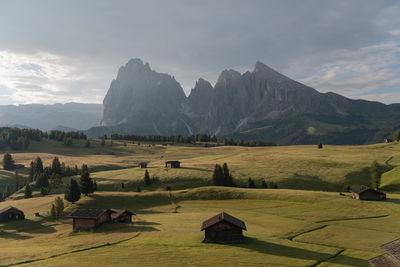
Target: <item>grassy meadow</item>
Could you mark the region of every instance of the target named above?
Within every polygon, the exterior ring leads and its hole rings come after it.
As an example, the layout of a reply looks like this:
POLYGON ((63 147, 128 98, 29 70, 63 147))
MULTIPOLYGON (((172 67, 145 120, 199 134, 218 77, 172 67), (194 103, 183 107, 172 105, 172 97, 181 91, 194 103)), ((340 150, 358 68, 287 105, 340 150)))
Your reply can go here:
MULTIPOLYGON (((383 253, 379 246, 400 237, 400 195, 395 194, 400 191, 400 145, 395 143, 358 146, 325 146, 320 150, 315 146, 237 147, 224 146, 220 147, 186 146, 151 144, 134 144, 127 142, 107 140, 106 145, 101 146, 99 141, 93 140, 90 148, 84 148, 84 141, 77 141, 70 147, 45 139, 41 143, 33 142, 28 151, 10 151, 15 161, 26 166, 39 155, 47 166, 55 156, 70 166, 87 164, 98 185, 99 191, 72 204, 65 202, 67 213, 76 207, 125 208, 137 213, 132 224, 114 223, 104 225, 92 233, 72 233, 72 223, 70 219, 53 220, 48 216, 54 197, 62 195, 65 185, 72 177, 63 178, 64 186, 51 191, 51 195, 42 197, 38 190, 34 190, 34 198, 23 199, 23 189, 15 193, 0 204, 0 209, 12 205, 24 211, 27 220, 0 224, 0 266, 18 265, 35 266, 183 266, 225 265, 237 266, 369 266, 367 260, 383 253), (204 233, 200 231, 201 222, 222 211, 244 220, 248 229, 244 244, 228 245, 206 244, 201 243, 204 233), (339 194, 345 187, 370 183, 369 167, 374 159, 386 167, 382 180, 382 188, 389 193, 387 201, 381 202, 352 200, 349 193, 339 194), (212 187, 212 172, 215 164, 226 162, 239 188, 212 187), (245 189, 249 176, 259 185, 262 179, 277 183, 279 189, 245 189), (150 185, 143 185, 144 170, 136 166, 141 161, 149 162, 147 171, 156 181, 150 185), (166 169, 163 163, 168 160, 180 160, 182 169, 166 169), (143 192, 135 192, 138 184, 143 192), (34 216, 37 211, 41 216, 34 216), (166 191, 167 186, 173 190, 166 191)), ((0 170, 0 190, 15 183, 15 172, 0 170)), ((26 176, 29 172, 25 169, 18 172, 20 176, 26 176)))

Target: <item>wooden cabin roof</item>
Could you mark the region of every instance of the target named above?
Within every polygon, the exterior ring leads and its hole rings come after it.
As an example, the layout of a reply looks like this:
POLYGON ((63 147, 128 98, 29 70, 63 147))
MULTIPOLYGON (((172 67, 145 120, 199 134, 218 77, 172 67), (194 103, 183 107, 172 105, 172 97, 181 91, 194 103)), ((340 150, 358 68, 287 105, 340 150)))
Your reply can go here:
POLYGON ((399 261, 400 261, 400 238, 385 244, 381 246, 381 247, 393 256, 399 261))
POLYGON ((93 219, 97 219, 107 212, 112 212, 108 209, 97 209, 99 208, 87 209, 78 208, 73 211, 66 217, 71 218, 76 218, 93 219))
POLYGON ((351 190, 354 194, 355 193, 359 194, 370 189, 372 189, 367 186, 363 185, 360 186, 351 190))
POLYGON ((114 219, 120 217, 121 215, 125 213, 125 214, 132 215, 136 215, 135 213, 128 211, 130 210, 118 209, 110 209, 111 213, 111 218, 114 219))
POLYGON ((399 266, 398 262, 397 261, 393 256, 388 253, 381 255, 376 257, 369 260, 368 261, 372 266, 379 267, 395 267, 399 266))
POLYGON ((7 212, 12 210, 17 212, 23 214, 23 211, 20 210, 12 206, 7 206, 9 207, 3 208, 4 209, 0 210, 0 214, 7 212))
POLYGON ((231 224, 241 228, 245 230, 247 230, 244 222, 224 212, 221 213, 203 222, 201 227, 201 231, 202 231, 220 222, 225 221, 231 224))

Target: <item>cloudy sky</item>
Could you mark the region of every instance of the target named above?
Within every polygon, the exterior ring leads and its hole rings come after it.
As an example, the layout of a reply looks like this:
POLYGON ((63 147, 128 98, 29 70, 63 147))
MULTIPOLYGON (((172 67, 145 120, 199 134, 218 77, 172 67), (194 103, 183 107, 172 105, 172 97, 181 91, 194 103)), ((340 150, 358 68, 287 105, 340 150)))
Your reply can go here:
POLYGON ((271 1, 261 0, 237 1, 233 0, 139 1, 59 0, 37 1, 0 0, 0 104, 7 104, 71 102, 101 103, 112 79, 116 76, 119 67, 132 58, 137 57, 150 64, 153 69, 174 75, 188 94, 198 78, 202 77, 214 83, 222 70, 229 68, 245 71, 253 68, 255 62, 259 60, 288 76, 313 87, 322 92, 332 91, 349 97, 380 101, 386 103, 400 102, 400 1, 337 0, 271 1))

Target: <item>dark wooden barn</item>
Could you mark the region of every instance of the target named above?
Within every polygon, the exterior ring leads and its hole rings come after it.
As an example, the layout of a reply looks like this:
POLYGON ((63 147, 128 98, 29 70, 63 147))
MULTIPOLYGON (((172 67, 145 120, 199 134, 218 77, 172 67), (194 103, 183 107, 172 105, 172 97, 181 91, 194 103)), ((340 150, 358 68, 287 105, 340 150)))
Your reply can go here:
POLYGON ((165 162, 165 167, 172 168, 180 168, 180 161, 169 161, 165 162))
POLYGON ((137 165, 141 168, 147 168, 147 162, 141 162, 137 165))
POLYGON ((363 185, 352 190, 352 196, 354 199, 363 200, 386 200, 386 194, 375 190, 364 185, 363 185))
POLYGON ((386 253, 371 259, 369 261, 370 264, 375 267, 383 267, 400 266, 400 238, 395 240, 381 246, 382 249, 386 251, 386 253))
POLYGON ((77 208, 70 215, 66 216, 73 219, 73 231, 91 231, 103 224, 107 222, 111 221, 111 215, 112 211, 109 209, 85 209, 77 208))
POLYGON ((127 210, 119 209, 110 209, 111 211, 111 219, 114 221, 124 222, 128 222, 128 223, 132 222, 132 215, 134 215, 136 214, 127 210))
POLYGON ((204 243, 219 243, 223 244, 234 243, 241 243, 244 239, 243 234, 243 230, 247 230, 244 222, 224 212, 223 212, 203 222, 201 227, 201 231, 205 231, 204 243))
POLYGON ((393 141, 393 139, 387 138, 385 138, 384 141, 384 143, 392 143, 393 141))
POLYGON ((0 222, 5 222, 12 221, 21 220, 25 219, 24 212, 14 207, 10 206, 9 206, 1 210, 0 211, 0 222))

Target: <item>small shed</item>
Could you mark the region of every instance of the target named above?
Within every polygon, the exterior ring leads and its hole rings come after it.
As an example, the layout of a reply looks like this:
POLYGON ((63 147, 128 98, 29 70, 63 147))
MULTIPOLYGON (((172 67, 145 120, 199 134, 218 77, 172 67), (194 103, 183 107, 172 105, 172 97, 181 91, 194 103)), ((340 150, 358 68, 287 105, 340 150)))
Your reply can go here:
POLYGON ((86 209, 76 208, 71 214, 66 217, 73 219, 73 231, 92 231, 99 226, 107 222, 111 222, 111 215, 112 211, 109 209, 86 209))
POLYGON ((384 141, 384 143, 392 143, 393 141, 393 140, 389 138, 385 138, 384 141))
POLYGON ((111 218, 113 221, 126 222, 128 223, 132 222, 132 215, 134 215, 136 214, 127 210, 119 209, 110 209, 111 211, 111 218))
POLYGON ((1 210, 0 211, 0 222, 5 222, 12 221, 21 220, 25 219, 24 212, 12 206, 9 206, 1 210))
POLYGON ((147 162, 141 162, 137 165, 141 168, 147 168, 147 162))
POLYGON ((165 163, 165 167, 172 168, 180 168, 180 161, 166 161, 165 163))
POLYGON ((352 196, 354 199, 361 200, 386 200, 386 194, 375 190, 364 185, 361 185, 361 186, 354 189, 352 189, 352 196))
POLYGON ((244 239, 243 234, 243 230, 247 230, 244 222, 224 212, 223 212, 203 222, 201 227, 201 231, 205 230, 205 235, 203 243, 219 243, 223 244, 236 243, 241 243, 244 239))

